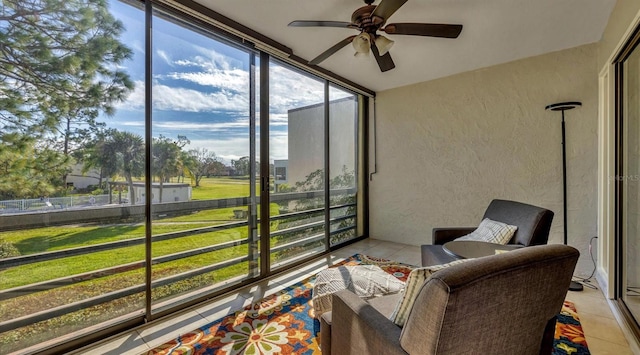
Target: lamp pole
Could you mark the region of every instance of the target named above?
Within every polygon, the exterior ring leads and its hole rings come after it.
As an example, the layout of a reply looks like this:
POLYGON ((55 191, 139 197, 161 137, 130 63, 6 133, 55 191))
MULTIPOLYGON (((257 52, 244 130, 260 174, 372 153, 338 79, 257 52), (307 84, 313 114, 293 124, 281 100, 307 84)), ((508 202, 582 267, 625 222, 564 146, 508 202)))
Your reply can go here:
MULTIPOLYGON (((575 102, 564 102, 552 104, 545 107, 546 110, 557 111, 561 111, 561 115, 562 119, 561 123, 562 135, 562 154, 563 176, 563 216, 564 244, 568 246, 568 235, 567 198, 567 184, 566 161, 566 141, 565 118, 565 111, 573 109, 582 105, 582 102, 573 101, 575 102)), ((583 285, 576 281, 572 281, 568 290, 575 291, 583 291, 583 285)))

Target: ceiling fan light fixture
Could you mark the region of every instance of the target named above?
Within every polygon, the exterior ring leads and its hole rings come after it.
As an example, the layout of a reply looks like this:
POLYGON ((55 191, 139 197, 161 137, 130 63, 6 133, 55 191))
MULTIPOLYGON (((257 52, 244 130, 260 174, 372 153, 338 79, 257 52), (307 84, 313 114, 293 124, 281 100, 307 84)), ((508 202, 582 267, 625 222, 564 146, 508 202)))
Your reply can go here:
POLYGON ((368 56, 370 47, 371 45, 371 38, 369 34, 365 32, 362 32, 362 33, 354 38, 352 42, 353 46, 356 51, 356 56, 363 55, 364 55, 368 56))
POLYGON ((385 55, 391 48, 395 42, 381 35, 375 38, 375 43, 379 51, 380 55, 385 55))

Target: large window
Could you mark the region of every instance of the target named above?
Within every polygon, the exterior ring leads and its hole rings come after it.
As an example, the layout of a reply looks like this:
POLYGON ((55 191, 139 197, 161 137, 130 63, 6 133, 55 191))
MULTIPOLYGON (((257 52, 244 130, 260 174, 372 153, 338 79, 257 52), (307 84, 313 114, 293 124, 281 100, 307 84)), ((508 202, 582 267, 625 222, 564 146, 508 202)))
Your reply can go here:
POLYGON ((25 349, 27 353, 58 346, 72 338, 75 345, 140 324, 256 280, 324 252, 334 246, 361 236, 361 168, 362 121, 359 95, 259 52, 250 44, 161 5, 151 7, 139 1, 75 1, 49 0, 34 2, 11 0, 0 3, 0 32, 5 50, 0 51, 0 242, 0 354, 25 349), (148 10, 153 27, 146 27, 148 10))
POLYGON ((0 28, 3 38, 0 69, 0 164, 3 168, 0 188, 0 352, 5 353, 27 348, 64 335, 82 333, 84 329, 100 324, 105 326, 116 325, 131 317, 143 317, 145 305, 145 219, 141 202, 136 200, 137 183, 144 180, 144 98, 142 86, 144 82, 144 13, 141 8, 116 1, 105 7, 103 2, 86 2, 80 12, 76 2, 54 1, 23 2, 25 1, 2 1, 0 28))
POLYGON ((151 128, 152 136, 152 196, 152 289, 154 308, 160 310, 172 305, 199 296, 201 292, 228 286, 230 280, 237 282, 254 275, 258 270, 249 271, 249 261, 257 257, 250 246, 248 237, 256 226, 250 226, 251 183, 255 184, 255 153, 252 149, 250 130, 253 119, 250 114, 255 99, 250 96, 250 88, 254 78, 250 73, 254 56, 247 50, 233 46, 203 31, 196 31, 185 23, 160 10, 154 13, 152 69, 153 77, 151 128))

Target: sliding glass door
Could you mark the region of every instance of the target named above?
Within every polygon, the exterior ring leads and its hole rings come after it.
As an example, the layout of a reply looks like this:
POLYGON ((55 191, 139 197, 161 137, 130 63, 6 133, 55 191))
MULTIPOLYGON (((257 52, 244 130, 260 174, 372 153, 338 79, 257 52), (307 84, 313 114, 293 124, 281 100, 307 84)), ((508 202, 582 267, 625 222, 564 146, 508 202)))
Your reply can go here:
POLYGON ((325 82, 275 61, 271 61, 269 67, 270 86, 269 91, 269 162, 274 166, 270 186, 271 200, 270 215, 270 250, 272 270, 300 259, 326 250, 325 225, 325 119, 325 82))
POLYGON ((358 131, 358 96, 331 84, 329 88, 329 168, 330 210, 330 245, 335 246, 357 237, 357 191, 358 171, 357 167, 358 159, 357 151, 358 131))
POLYGON ((634 40, 628 44, 627 48, 617 64, 618 105, 617 109, 618 117, 618 140, 616 176, 617 192, 617 229, 616 233, 618 270, 617 281, 617 298, 629 319, 629 324, 636 324, 636 333, 640 333, 638 325, 640 321, 640 51, 635 45, 640 42, 640 35, 636 35, 634 40))
MULTIPOLYGON (((249 269, 249 263, 257 258, 257 248, 250 245, 250 239, 257 225, 248 222, 255 220, 256 188, 256 168, 255 135, 251 134, 255 121, 255 92, 251 90, 256 76, 250 72, 254 67, 255 55, 246 49, 232 44, 203 29, 197 29, 170 13, 158 9, 154 11, 153 24, 151 143, 152 163, 150 181, 152 213, 152 271, 151 278, 153 310, 159 311, 256 276, 260 269, 249 269)), ((145 192, 140 188, 138 203, 145 203, 145 192)))

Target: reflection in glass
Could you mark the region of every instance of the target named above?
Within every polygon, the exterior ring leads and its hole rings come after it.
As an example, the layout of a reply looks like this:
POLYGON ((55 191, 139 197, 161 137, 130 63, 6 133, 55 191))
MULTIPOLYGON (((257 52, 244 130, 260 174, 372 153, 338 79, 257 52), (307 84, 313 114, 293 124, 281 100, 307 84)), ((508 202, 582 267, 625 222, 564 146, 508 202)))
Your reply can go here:
POLYGON ((624 121, 623 154, 624 158, 623 169, 623 223, 623 291, 622 299, 636 319, 640 320, 640 182, 638 178, 640 174, 640 51, 636 49, 624 62, 624 81, 623 85, 624 121))
POLYGON ((276 269, 282 265, 310 255, 314 252, 325 250, 325 234, 324 209, 325 203, 324 170, 325 158, 324 149, 325 143, 324 82, 271 61, 269 68, 270 88, 270 115, 269 119, 270 143, 270 164, 273 164, 271 180, 271 259, 272 269, 276 269))
POLYGON ((356 153, 357 139, 357 96, 332 85, 329 92, 330 96, 329 107, 329 150, 330 156, 329 179, 331 207, 330 211, 331 229, 330 242, 333 246, 357 237, 356 222, 357 182, 357 157, 356 153))
POLYGON ((171 15, 155 12, 153 32, 153 55, 152 152, 152 225, 153 237, 152 294, 153 310, 159 310, 203 295, 203 291, 210 292, 247 278, 251 261, 256 257, 249 245, 251 207, 252 197, 251 181, 255 181, 255 158, 250 149, 251 108, 250 89, 250 52, 221 42, 204 31, 198 32, 171 15))

